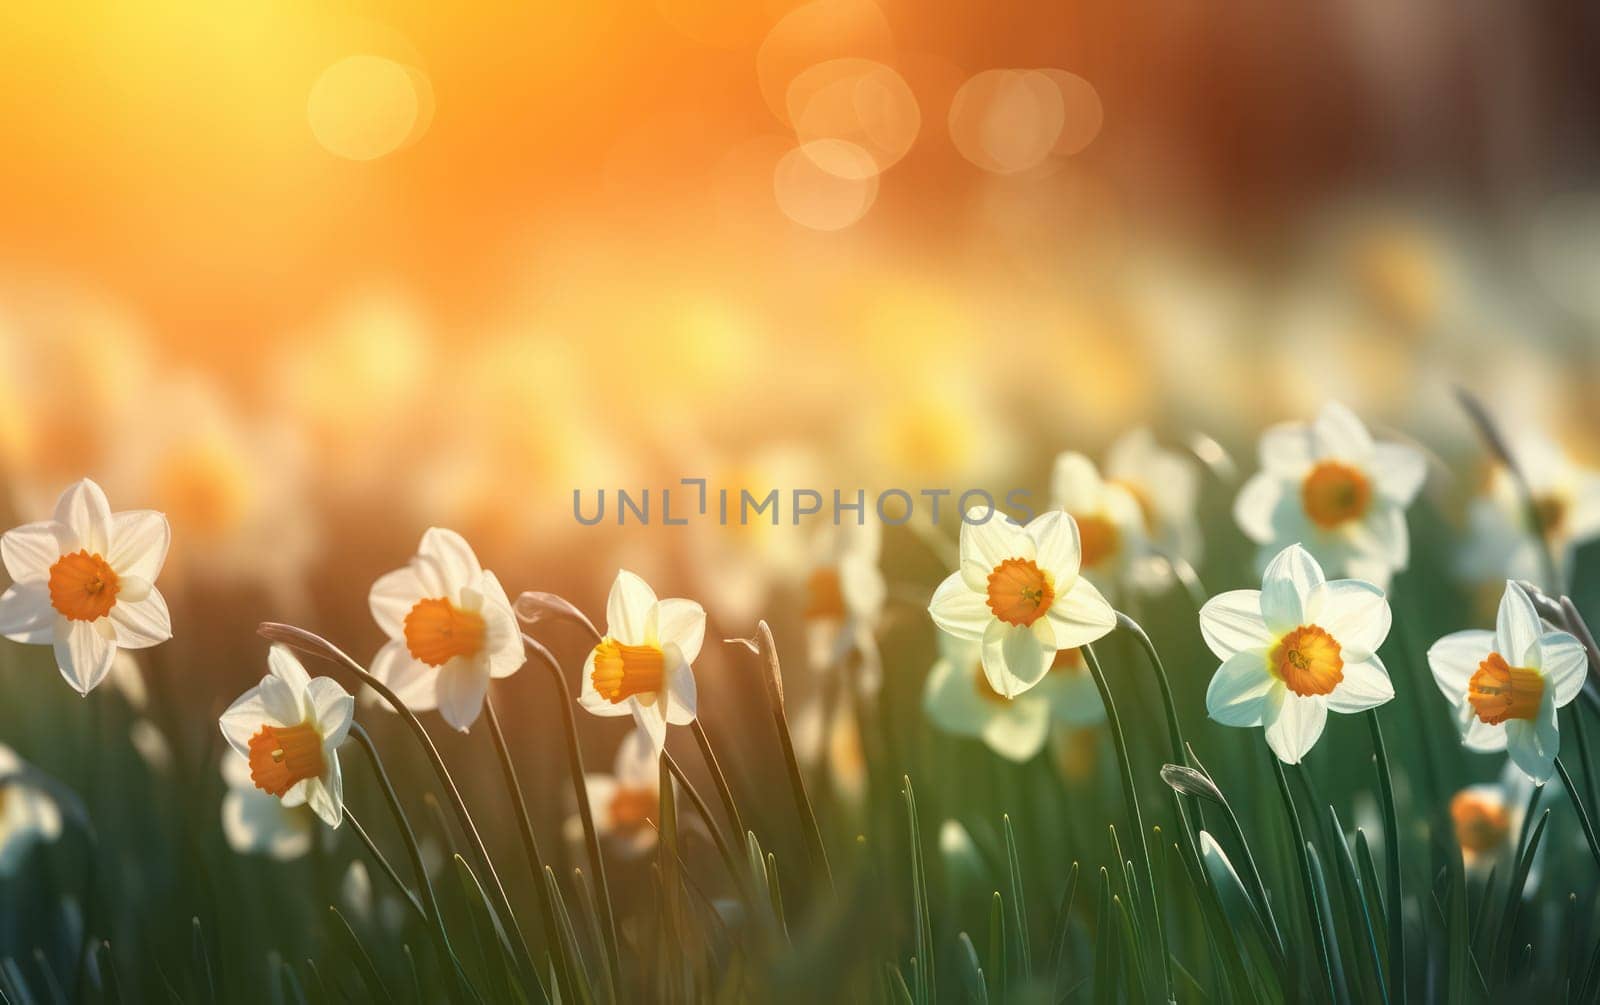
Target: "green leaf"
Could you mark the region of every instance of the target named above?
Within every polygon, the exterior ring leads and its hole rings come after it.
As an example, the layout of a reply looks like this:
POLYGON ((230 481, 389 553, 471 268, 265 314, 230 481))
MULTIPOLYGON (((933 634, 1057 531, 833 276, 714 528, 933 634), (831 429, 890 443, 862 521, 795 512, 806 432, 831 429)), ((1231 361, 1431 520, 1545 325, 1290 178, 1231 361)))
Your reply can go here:
POLYGON ((1071 912, 1080 869, 1078 861, 1071 864, 1056 913, 1051 948, 1050 972, 1052 976, 1052 986, 1059 991, 1062 977, 1061 967, 1064 959, 1071 919, 1071 912))
POLYGON ((1344 831, 1335 809, 1330 804, 1328 812, 1332 835, 1335 841, 1335 863, 1344 895, 1346 920, 1358 931, 1359 937, 1355 941, 1366 946, 1370 967, 1362 970, 1369 979, 1368 987, 1375 990, 1385 1003, 1389 1002, 1388 988, 1384 978, 1377 937, 1355 862, 1344 836, 1344 831))
POLYGON ((329 905, 329 912, 333 920, 331 928, 334 943, 352 963, 367 990, 371 1001, 390 1001, 390 996, 381 979, 369 954, 352 928, 336 907, 329 905))
POLYGON ((1008 865, 1012 906, 1015 921, 1016 941, 1018 948, 1022 974, 1024 978, 1031 978, 1033 971, 1021 872, 1014 831, 1008 814, 1003 814, 1002 819, 1008 865))
POLYGON ((985 976, 975 949, 968 934, 964 931, 958 934, 958 942, 962 951, 960 957, 963 964, 962 972, 963 984, 968 1000, 986 1005, 989 999, 985 982, 985 976))

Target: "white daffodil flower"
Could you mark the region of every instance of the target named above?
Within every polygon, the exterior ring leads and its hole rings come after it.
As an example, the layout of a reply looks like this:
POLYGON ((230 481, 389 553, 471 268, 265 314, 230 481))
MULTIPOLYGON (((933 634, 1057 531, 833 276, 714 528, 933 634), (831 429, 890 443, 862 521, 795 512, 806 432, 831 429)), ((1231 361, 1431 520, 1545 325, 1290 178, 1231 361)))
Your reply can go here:
POLYGON ((236 753, 246 761, 253 785, 290 807, 306 804, 331 827, 339 827, 343 813, 342 776, 337 753, 353 722, 354 700, 336 681, 326 677, 311 678, 289 649, 274 644, 268 655, 269 674, 232 704, 219 718, 221 731, 236 753))
POLYGON ((263 854, 276 860, 285 861, 300 857, 310 850, 313 838, 312 813, 305 805, 290 806, 255 785, 250 762, 227 752, 221 760, 221 772, 227 786, 221 806, 222 830, 230 848, 238 854, 263 854))
POLYGON ((655 754, 663 748, 667 725, 688 725, 696 716, 696 688, 691 664, 698 656, 704 640, 706 614, 698 603, 678 597, 659 601, 651 588, 636 574, 620 570, 608 597, 606 634, 585 659, 579 702, 589 712, 602 716, 633 715, 639 728, 647 734, 655 754))
POLYGON ((1131 570, 1135 587, 1153 594, 1169 588, 1173 577, 1171 561, 1180 561, 1192 566, 1199 564, 1203 548, 1197 513, 1200 485, 1199 466, 1194 457, 1160 446, 1149 430, 1141 427, 1126 432, 1111 445, 1105 457, 1104 474, 1108 482, 1129 492, 1139 504, 1144 535, 1152 555, 1134 564, 1131 570))
POLYGON ((1468 540, 1458 559, 1460 574, 1471 580, 1488 582, 1509 579, 1539 582, 1546 578, 1543 553, 1547 547, 1556 564, 1556 573, 1564 583, 1573 565, 1575 548, 1600 535, 1600 472, 1577 465, 1559 446, 1542 438, 1526 437, 1511 444, 1517 464, 1527 483, 1545 540, 1541 541, 1530 526, 1522 492, 1504 466, 1495 466, 1485 491, 1470 503, 1468 513, 1468 540))
POLYGON ((939 632, 939 657, 925 682, 923 702, 926 714, 938 729, 957 735, 979 738, 995 753, 1020 764, 1035 757, 1048 740, 1051 720, 1051 701, 1044 695, 1034 690, 1008 698, 993 688, 980 660, 981 643, 939 632))
POLYGON ((1058 651, 1090 643, 1106 635, 1116 625, 1115 611, 1090 581, 1080 576, 1081 548, 1078 528, 1068 514, 1053 510, 1034 519, 1025 528, 994 511, 975 508, 967 514, 960 531, 960 568, 937 587, 928 610, 938 627, 958 638, 982 642, 982 664, 992 689, 1009 698, 1027 691, 1044 677, 1058 651))
POLYGON ((1071 515, 1078 531, 1081 554, 1081 573, 1103 591, 1112 592, 1131 584, 1133 570, 1152 558, 1145 528, 1145 518, 1138 499, 1127 487, 1102 479, 1092 460, 1079 452, 1064 452, 1056 458, 1052 472, 1051 505, 1071 515))
POLYGON ((1039 693, 1050 701, 1054 719, 1065 727, 1082 727, 1095 725, 1105 720, 1105 709, 1099 690, 1079 648, 1061 649, 1056 655, 1044 679, 1038 686, 1039 693))
POLYGON ((526 660, 519 628, 508 597, 495 574, 482 568, 469 544, 458 533, 440 528, 429 528, 422 537, 417 553, 407 566, 379 577, 368 594, 372 617, 390 639, 375 656, 370 671, 415 712, 437 708, 449 726, 465 733, 480 715, 490 680, 514 674, 526 660))
POLYGON ((30 849, 39 842, 54 841, 62 832, 62 819, 59 807, 48 794, 24 780, 24 761, 9 747, 0 743, 0 877, 9 877, 17 873, 30 849))
POLYGON ((16 527, 0 537, 0 555, 14 583, 0 598, 0 633, 19 643, 53 645, 58 668, 71 686, 85 696, 110 674, 118 649, 143 649, 165 641, 173 634, 166 602, 154 584, 166 557, 171 533, 166 519, 159 511, 143 510, 112 513, 103 490, 93 481, 85 478, 62 493, 52 519, 16 527))
POLYGON ((655 846, 659 834, 652 822, 659 823, 659 753, 644 730, 635 729, 629 732, 617 750, 613 774, 593 773, 585 774, 585 784, 597 832, 609 839, 618 850, 631 857, 645 854, 655 846))
POLYGON ((1467 630, 1442 637, 1428 651, 1428 661, 1436 683, 1455 711, 1465 747, 1477 751, 1507 751, 1513 763, 1537 784, 1549 780, 1559 748, 1557 710, 1577 698, 1586 678, 1587 658, 1580 642, 1567 632, 1545 629, 1527 592, 1509 580, 1499 607, 1495 631, 1467 630))
POLYGON ((1359 418, 1341 404, 1329 402, 1312 423, 1283 423, 1265 431, 1259 445, 1261 470, 1247 481, 1235 502, 1234 516, 1244 533, 1261 547, 1262 563, 1288 544, 1300 543, 1335 573, 1361 578, 1385 589, 1393 573, 1408 566, 1410 545, 1404 512, 1419 492, 1426 475, 1426 460, 1419 450, 1403 444, 1375 443, 1359 418))
POLYGON ((881 548, 881 526, 871 517, 859 523, 851 522, 823 526, 813 539, 811 568, 806 580, 806 620, 809 663, 820 672, 838 665, 854 653, 860 661, 856 683, 864 693, 875 694, 881 683, 881 657, 875 636, 885 601, 886 585, 879 564, 881 548))
POLYGON ((1263 590, 1234 590, 1209 599, 1200 612, 1200 629, 1209 648, 1223 662, 1210 683, 1206 699, 1209 717, 1223 725, 1243 727, 1264 726, 1268 745, 1283 763, 1298 763, 1322 735, 1328 710, 1350 714, 1379 706, 1395 697, 1392 683, 1376 652, 1388 634, 1392 616, 1383 590, 1359 579, 1325 580, 1323 570, 1304 548, 1292 544, 1270 561, 1263 578, 1263 590))

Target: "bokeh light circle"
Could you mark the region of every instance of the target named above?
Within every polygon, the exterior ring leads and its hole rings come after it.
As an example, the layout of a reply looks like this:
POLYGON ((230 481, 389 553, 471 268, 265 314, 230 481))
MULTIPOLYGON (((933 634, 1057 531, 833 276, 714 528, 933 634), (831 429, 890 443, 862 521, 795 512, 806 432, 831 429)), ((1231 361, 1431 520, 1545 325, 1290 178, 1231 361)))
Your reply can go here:
POLYGON ((952 141, 964 157, 986 171, 998 174, 1014 174, 1034 168, 1051 155, 1061 136, 1065 120, 1065 102, 1055 80, 1038 70, 991 69, 971 77, 957 92, 950 107, 949 126, 952 141))
POLYGON ((793 221, 814 230, 835 232, 858 222, 872 206, 878 191, 876 162, 866 150, 845 140, 823 139, 801 144, 788 152, 778 162, 774 170, 773 189, 780 211, 793 221), (840 173, 827 169, 824 165, 839 165, 840 173))
POLYGON ((330 153, 349 160, 369 161, 393 152, 415 141, 432 118, 433 92, 421 71, 390 59, 366 53, 345 57, 326 68, 312 87, 307 102, 307 120, 317 141, 330 153))
POLYGON ((921 113, 912 90, 901 75, 889 66, 870 60, 851 57, 821 62, 801 72, 789 85, 786 102, 790 118, 804 150, 831 158, 818 166, 841 177, 853 177, 851 172, 870 165, 874 174, 884 171, 904 157, 916 138, 921 125, 921 113), (867 166, 852 154, 840 157, 837 146, 812 142, 830 139, 843 140, 871 155, 867 166))
POLYGON ((1080 152, 1090 145, 1098 135, 1104 122, 1104 111, 1100 96, 1092 84, 1082 77, 1059 68, 1044 68, 1037 71, 1051 80, 1059 91, 1063 105, 1063 123, 1052 152, 1054 156, 1067 157, 1080 152))

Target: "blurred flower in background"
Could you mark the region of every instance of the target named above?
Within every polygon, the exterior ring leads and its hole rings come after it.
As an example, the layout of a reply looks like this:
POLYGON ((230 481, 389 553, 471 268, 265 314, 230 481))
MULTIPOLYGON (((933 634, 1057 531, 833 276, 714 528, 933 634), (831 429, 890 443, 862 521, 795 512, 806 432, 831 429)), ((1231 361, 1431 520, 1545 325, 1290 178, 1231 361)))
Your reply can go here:
POLYGON ((62 819, 60 811, 51 797, 41 789, 29 783, 25 776, 25 765, 9 746, 0 743, 0 877, 14 876, 23 865, 30 850, 38 842, 54 841, 62 831, 62 819))

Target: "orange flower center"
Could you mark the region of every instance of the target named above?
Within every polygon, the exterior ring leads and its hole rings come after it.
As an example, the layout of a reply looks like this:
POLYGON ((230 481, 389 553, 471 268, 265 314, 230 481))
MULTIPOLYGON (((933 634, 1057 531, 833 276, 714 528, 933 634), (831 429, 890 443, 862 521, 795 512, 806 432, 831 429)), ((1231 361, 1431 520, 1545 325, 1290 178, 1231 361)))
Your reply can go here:
POLYGON ((1501 847, 1507 840, 1510 829, 1510 815, 1505 807, 1486 800, 1477 793, 1465 791, 1456 794, 1451 801, 1450 810, 1458 842, 1464 850, 1476 853, 1484 853, 1501 847))
POLYGON ((646 822, 658 815, 659 799, 657 793, 648 789, 619 787, 615 792, 609 807, 612 829, 621 832, 631 832, 646 826, 646 822))
POLYGON ((987 605, 997 618, 1011 625, 1027 627, 1047 612, 1055 598, 1054 586, 1051 576, 1030 559, 1008 558, 995 567, 988 578, 987 605))
POLYGON ((1085 567, 1096 567, 1116 553, 1120 544, 1120 534, 1115 525, 1105 517, 1097 515, 1075 517, 1079 532, 1081 551, 1081 564, 1085 567))
POLYGON ((457 657, 470 657, 479 652, 483 645, 485 636, 485 622, 479 613, 458 608, 444 597, 420 600, 406 616, 404 622, 404 635, 407 647, 413 657, 430 666, 438 667, 457 657))
POLYGON ((595 647, 592 678, 596 691, 614 705, 633 695, 659 692, 663 685, 665 664, 664 653, 659 647, 648 645, 626 645, 608 637, 595 647))
POLYGON ((837 571, 832 568, 819 568, 811 573, 807 583, 807 604, 804 611, 804 617, 818 619, 835 619, 844 617, 846 613, 840 580, 837 571))
POLYGON ((100 555, 81 550, 64 556, 51 566, 48 581, 48 589, 53 607, 66 618, 77 621, 93 621, 105 616, 114 606, 120 587, 119 577, 100 555))
POLYGON ((1270 668, 1294 694, 1304 697, 1330 694, 1343 678, 1343 663, 1340 644, 1320 626, 1303 625, 1284 635, 1273 648, 1269 656, 1270 668))
POLYGON ((1314 524, 1323 529, 1332 529, 1364 515, 1372 499, 1372 484, 1360 470, 1335 461, 1322 461, 1317 464, 1306 477, 1301 487, 1303 509, 1314 524))
POLYGON ((1538 671, 1510 666, 1498 652, 1491 652, 1481 663, 1469 681, 1467 699, 1481 722, 1496 726, 1510 719, 1532 720, 1536 717, 1544 689, 1544 679, 1538 671))
POLYGON ((294 726, 284 727, 265 725, 249 740, 249 761, 252 781, 256 787, 274 796, 281 797, 297 782, 321 776, 325 768, 321 736, 309 722, 294 726))

